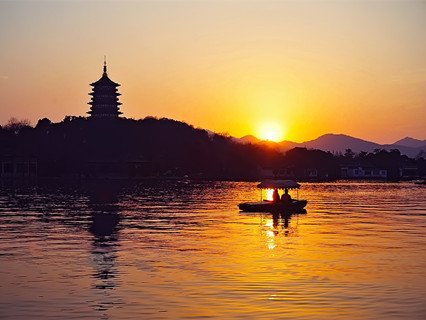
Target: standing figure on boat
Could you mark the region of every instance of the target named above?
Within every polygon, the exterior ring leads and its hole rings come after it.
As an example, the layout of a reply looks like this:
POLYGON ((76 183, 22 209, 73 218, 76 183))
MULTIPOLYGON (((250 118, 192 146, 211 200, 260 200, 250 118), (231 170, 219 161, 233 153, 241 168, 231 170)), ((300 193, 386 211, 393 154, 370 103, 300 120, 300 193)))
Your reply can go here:
POLYGON ((281 202, 286 203, 291 203, 292 201, 292 199, 289 193, 288 194, 288 189, 286 188, 281 198, 281 202))
POLYGON ((280 198, 278 191, 278 189, 274 189, 272 197, 272 201, 275 202, 279 202, 280 198))

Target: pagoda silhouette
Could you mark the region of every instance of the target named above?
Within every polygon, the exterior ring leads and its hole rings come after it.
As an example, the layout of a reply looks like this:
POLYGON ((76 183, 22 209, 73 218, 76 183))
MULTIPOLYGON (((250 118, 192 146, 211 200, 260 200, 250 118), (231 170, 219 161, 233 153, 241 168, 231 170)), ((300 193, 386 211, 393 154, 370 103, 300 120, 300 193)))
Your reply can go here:
POLYGON ((107 73, 107 69, 106 58, 104 61, 103 72, 102 76, 99 80, 95 82, 90 84, 93 88, 91 93, 89 93, 92 97, 90 102, 87 103, 91 105, 90 111, 86 112, 91 116, 88 118, 97 119, 112 119, 117 118, 123 113, 119 111, 119 107, 121 103, 118 98, 121 94, 119 93, 117 89, 120 85, 109 78, 107 73))

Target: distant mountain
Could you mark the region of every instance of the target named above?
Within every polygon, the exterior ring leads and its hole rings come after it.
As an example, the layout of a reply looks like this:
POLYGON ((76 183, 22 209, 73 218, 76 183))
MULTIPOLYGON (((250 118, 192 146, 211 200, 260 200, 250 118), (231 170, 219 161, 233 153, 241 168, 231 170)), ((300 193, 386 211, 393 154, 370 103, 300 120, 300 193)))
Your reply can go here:
POLYGON ((263 141, 259 139, 252 135, 247 135, 240 138, 236 138, 235 140, 244 144, 250 143, 252 144, 256 144, 261 142, 263 141))
POLYGON ((240 138, 233 138, 234 141, 244 144, 253 144, 264 145, 275 147, 284 152, 293 148, 299 146, 299 144, 294 142, 289 141, 273 142, 275 141, 263 140, 259 139, 252 135, 247 135, 240 138))
POLYGON ((353 152, 368 151, 372 151, 375 149, 382 148, 379 144, 352 137, 347 135, 341 134, 325 134, 314 140, 307 141, 300 144, 302 146, 304 146, 309 149, 318 149, 326 151, 330 151, 343 152, 347 149, 351 149, 353 152))
POLYGON ((408 147, 417 148, 421 147, 426 148, 426 140, 420 140, 409 137, 406 137, 393 143, 393 145, 407 146, 408 147))
MULTIPOLYGON (((346 149, 351 149, 353 152, 358 153, 362 151, 368 152, 372 152, 376 149, 386 149, 384 150, 398 149, 401 153, 413 158, 417 156, 422 149, 426 152, 426 140, 419 140, 407 137, 398 141, 393 144, 384 144, 384 145, 361 139, 342 134, 325 134, 313 140, 306 141, 302 143, 298 143, 289 141, 284 141, 277 143, 281 151, 285 152, 295 147, 304 147, 308 149, 317 149, 325 151, 344 153, 346 149)), ((252 136, 246 136, 235 140, 244 143, 249 143, 256 144, 263 143, 265 142, 252 136)))

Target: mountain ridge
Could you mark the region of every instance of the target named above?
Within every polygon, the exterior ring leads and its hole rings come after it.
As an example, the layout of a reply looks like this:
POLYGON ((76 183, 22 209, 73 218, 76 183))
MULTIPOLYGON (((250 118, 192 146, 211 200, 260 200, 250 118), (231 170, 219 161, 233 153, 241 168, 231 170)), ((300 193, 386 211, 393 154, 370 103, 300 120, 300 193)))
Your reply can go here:
MULTIPOLYGON (((325 151, 344 153, 346 149, 350 149, 354 152, 358 153, 362 151, 367 152, 372 152, 376 149, 386 149, 384 150, 398 149, 401 153, 413 158, 417 156, 422 150, 426 153, 426 140, 421 140, 408 137, 399 140, 392 144, 382 144, 354 137, 344 134, 327 133, 318 137, 318 138, 300 143, 285 140, 280 142, 275 143, 282 152, 284 152, 295 147, 304 147, 308 149, 317 149, 325 151)), ((256 144, 268 142, 250 135, 234 139, 243 144, 249 143, 256 144)))

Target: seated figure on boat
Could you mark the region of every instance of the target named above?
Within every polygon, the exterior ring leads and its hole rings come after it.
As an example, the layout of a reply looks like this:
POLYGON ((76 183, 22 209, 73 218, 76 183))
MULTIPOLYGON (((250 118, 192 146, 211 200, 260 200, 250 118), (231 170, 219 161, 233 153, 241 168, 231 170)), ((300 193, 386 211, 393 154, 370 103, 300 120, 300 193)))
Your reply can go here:
POLYGON ((281 202, 285 203, 289 203, 292 202, 292 199, 289 193, 288 194, 288 189, 285 189, 285 190, 281 198, 281 202))
POLYGON ((275 202, 279 202, 280 198, 278 191, 278 189, 274 189, 272 197, 272 201, 275 202))

